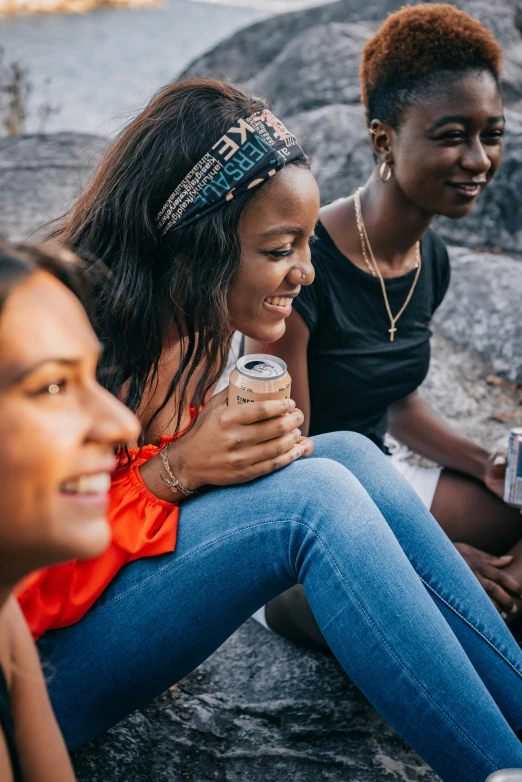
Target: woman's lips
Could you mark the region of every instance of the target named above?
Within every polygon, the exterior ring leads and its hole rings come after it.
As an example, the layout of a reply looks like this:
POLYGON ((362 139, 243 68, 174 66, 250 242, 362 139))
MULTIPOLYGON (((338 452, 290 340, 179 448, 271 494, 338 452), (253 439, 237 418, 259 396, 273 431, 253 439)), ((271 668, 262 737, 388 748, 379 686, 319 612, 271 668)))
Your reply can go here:
POLYGON ((293 297, 277 296, 273 296, 265 298, 264 302, 274 314, 281 318, 286 318, 292 313, 292 307, 293 297))
POLYGON ((68 480, 62 483, 60 487, 61 494, 67 497, 67 499, 78 503, 92 505, 105 505, 108 498, 108 494, 111 484, 111 477, 110 473, 105 471, 97 473, 81 475, 73 479, 68 480))
POLYGON ((485 182, 475 183, 458 183, 448 182, 449 186, 462 196, 466 198, 472 199, 477 197, 486 183, 485 182))

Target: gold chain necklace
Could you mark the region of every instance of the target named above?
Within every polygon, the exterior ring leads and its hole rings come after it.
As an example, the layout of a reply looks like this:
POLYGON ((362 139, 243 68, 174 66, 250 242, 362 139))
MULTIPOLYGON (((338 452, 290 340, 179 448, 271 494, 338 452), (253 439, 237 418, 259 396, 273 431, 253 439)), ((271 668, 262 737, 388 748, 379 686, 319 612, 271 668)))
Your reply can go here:
POLYGON ((373 276, 378 276, 381 286, 387 312, 390 320, 391 328, 389 329, 390 341, 393 342, 395 334, 397 331, 396 324, 408 305, 411 299, 419 278, 421 270, 421 264, 420 241, 416 245, 416 259, 415 268, 417 269, 415 277, 405 302, 395 317, 393 315, 390 307, 385 284, 382 274, 376 262, 363 219, 360 198, 361 187, 356 192, 354 196, 354 201, 357 225, 359 233, 363 257, 366 264, 373 276), (368 248, 371 259, 371 264, 366 249, 368 248))

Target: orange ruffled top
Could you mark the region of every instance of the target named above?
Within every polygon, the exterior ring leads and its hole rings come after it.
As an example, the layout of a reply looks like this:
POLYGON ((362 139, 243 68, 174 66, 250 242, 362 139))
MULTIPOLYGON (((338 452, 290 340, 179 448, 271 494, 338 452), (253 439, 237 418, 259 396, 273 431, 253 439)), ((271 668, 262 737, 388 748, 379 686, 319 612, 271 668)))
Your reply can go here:
POLYGON ((157 454, 162 446, 174 438, 162 438, 159 446, 147 445, 140 449, 129 449, 133 462, 129 465, 114 472, 110 493, 108 517, 112 532, 112 542, 104 553, 92 560, 74 561, 41 570, 30 575, 20 583, 16 591, 17 597, 35 640, 48 630, 60 628, 76 623, 81 619, 125 564, 142 558, 171 552, 175 549, 179 511, 177 505, 160 499, 149 491, 142 480, 138 469, 143 463, 157 454))

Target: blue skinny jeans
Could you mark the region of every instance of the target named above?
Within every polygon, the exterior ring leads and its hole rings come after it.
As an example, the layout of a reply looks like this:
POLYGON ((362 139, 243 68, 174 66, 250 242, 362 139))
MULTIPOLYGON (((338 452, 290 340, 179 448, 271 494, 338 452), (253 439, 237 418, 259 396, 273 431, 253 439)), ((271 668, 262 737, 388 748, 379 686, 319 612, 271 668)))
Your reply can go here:
POLYGON ((384 455, 367 438, 351 433, 332 433, 315 438, 315 455, 247 485, 218 489, 182 505, 177 549, 172 553, 126 565, 82 620, 74 626, 46 633, 39 642, 40 656, 56 670, 48 686, 52 702, 69 748, 84 744, 188 674, 217 649, 253 612, 290 586, 302 582, 320 629, 345 671, 387 721, 445 781, 480 782, 497 769, 522 766, 522 745, 514 731, 522 727, 522 653, 475 577, 425 507, 384 455))

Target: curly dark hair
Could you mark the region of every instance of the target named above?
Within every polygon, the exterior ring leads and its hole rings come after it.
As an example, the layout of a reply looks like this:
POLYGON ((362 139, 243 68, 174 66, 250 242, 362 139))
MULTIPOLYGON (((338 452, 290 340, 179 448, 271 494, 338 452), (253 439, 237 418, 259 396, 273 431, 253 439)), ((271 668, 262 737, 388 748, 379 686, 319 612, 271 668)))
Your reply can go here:
POLYGON ((162 236, 156 224, 156 216, 170 194, 194 166, 236 122, 268 107, 264 100, 246 95, 235 87, 215 79, 190 79, 169 85, 157 93, 140 115, 123 130, 103 159, 88 186, 64 224, 50 235, 79 254, 92 271, 100 260, 112 279, 107 283, 94 286, 95 327, 104 348, 99 370, 100 383, 137 413, 147 388, 157 381, 159 362, 169 335, 183 335, 180 365, 158 410, 147 423, 151 423, 174 396, 177 403, 176 432, 188 401, 193 401, 196 411, 225 369, 232 336, 228 317, 227 292, 242 257, 238 223, 246 203, 261 189, 251 190, 181 229, 162 236), (188 386, 198 368, 198 377, 194 399, 187 400, 188 386))
POLYGON ((449 4, 423 4, 415 6, 407 6, 389 16, 377 32, 364 47, 360 70, 361 98, 369 125, 373 119, 379 119, 395 130, 399 128, 405 109, 414 103, 417 98, 453 75, 459 76, 468 71, 488 71, 498 83, 501 74, 502 58, 501 47, 490 32, 477 20, 449 4))

